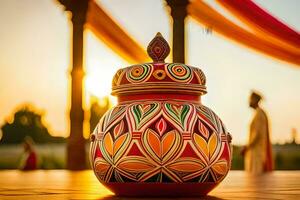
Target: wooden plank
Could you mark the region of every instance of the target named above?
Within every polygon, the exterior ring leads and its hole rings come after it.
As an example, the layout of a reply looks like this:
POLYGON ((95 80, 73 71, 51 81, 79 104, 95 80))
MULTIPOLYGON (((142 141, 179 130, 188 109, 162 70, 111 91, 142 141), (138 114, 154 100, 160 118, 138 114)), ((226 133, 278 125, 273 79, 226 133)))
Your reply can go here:
MULTIPOLYGON (((127 198, 115 197, 111 192, 98 182, 92 171, 85 171, 73 172, 65 170, 51 170, 45 171, 41 170, 25 172, 14 170, 8 170, 4 171, 0 171, 0 200, 38 200, 49 199, 54 200, 58 199, 89 200, 100 199, 109 200, 125 200, 127 199, 134 200, 139 198, 127 198)), ((251 176, 242 171, 231 171, 222 183, 206 197, 200 199, 214 200, 223 199, 291 199, 295 200, 300 199, 300 171, 276 171, 272 173, 256 177, 251 176)), ((175 198, 164 198, 164 200, 170 200, 175 198)), ((154 198, 142 198, 145 200, 149 200, 154 198)), ((183 198, 192 200, 197 198, 183 198)), ((154 199, 159 200, 159 198, 154 199)))

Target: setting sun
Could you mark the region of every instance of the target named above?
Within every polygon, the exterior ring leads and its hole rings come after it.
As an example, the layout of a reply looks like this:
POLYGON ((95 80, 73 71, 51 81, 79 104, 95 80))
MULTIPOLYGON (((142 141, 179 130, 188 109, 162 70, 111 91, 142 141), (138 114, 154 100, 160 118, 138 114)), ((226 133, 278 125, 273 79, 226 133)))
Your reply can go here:
POLYGON ((43 198, 50 199, 83 199, 148 198, 198 198, 219 199, 298 199, 300 195, 300 91, 300 0, 170 0, 48 0, 34 1, 2 0, 0 6, 0 113, 0 198, 25 199, 43 198))
MULTIPOLYGON (((26 3, 18 2, 17 8, 14 3, 7 2, 1 5, 0 21, 9 28, 1 31, 0 62, 1 66, 0 70, 2 87, 0 91, 1 102, 0 117, 5 120, 18 105, 28 102, 45 111, 45 120, 49 125, 52 135, 68 136, 69 98, 68 86, 69 82, 71 46, 69 19, 59 6, 51 1, 46 1, 33 7, 26 3), (10 16, 9 10, 18 14, 18 18, 10 16)), ((283 143, 290 140, 290 133, 293 128, 300 130, 299 121, 299 105, 300 96, 296 91, 299 84, 299 69, 289 64, 272 59, 225 39, 213 30, 211 34, 205 34, 204 29, 191 18, 186 19, 186 63, 201 68, 207 77, 207 84, 208 94, 202 97, 204 104, 213 108, 222 118, 233 135, 235 144, 244 144, 247 139, 246 134, 251 112, 247 105, 248 96, 251 89, 255 89, 264 94, 266 102, 262 105, 266 108, 271 119, 272 137, 273 142, 283 143)), ((102 0, 101 5, 144 49, 158 31, 162 33, 168 42, 171 42, 170 19, 164 4, 159 1, 145 1, 139 4, 139 10, 130 4, 115 4, 110 1, 102 0), (127 14, 129 9, 134 9, 139 16, 127 14), (155 9, 155 15, 148 9, 150 7, 155 9)), ((84 69, 85 73, 84 82, 84 107, 86 111, 90 106, 90 97, 95 96, 99 98, 109 95, 112 101, 117 102, 110 96, 112 78, 117 70, 135 63, 129 63, 124 60, 94 35, 90 30, 86 29, 84 33, 84 69)), ((293 4, 271 3, 264 1, 257 2, 294 28, 299 30, 299 18, 293 4)), ((212 1, 206 1, 216 9, 222 11, 222 8, 212 1)))
POLYGON ((96 38, 91 32, 87 31, 86 34, 86 54, 85 52, 86 58, 86 76, 84 85, 86 90, 86 101, 89 101, 90 96, 95 96, 100 99, 103 97, 108 96, 114 105, 116 102, 116 98, 110 95, 111 91, 111 85, 113 76, 118 69, 130 65, 125 61, 123 60, 96 38))

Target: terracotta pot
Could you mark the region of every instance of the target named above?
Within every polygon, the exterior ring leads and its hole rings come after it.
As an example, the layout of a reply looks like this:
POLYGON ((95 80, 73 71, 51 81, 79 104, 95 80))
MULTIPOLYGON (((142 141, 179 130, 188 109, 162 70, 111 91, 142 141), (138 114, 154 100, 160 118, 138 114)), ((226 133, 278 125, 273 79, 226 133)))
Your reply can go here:
POLYGON ((153 59, 153 63, 140 64, 121 69, 115 75, 113 81, 112 94, 118 96, 118 105, 109 110, 102 118, 91 136, 90 157, 92 167, 99 181, 106 186, 117 195, 126 196, 201 196, 205 195, 221 182, 229 171, 231 159, 230 136, 219 117, 209 108, 201 104, 201 95, 206 94, 206 77, 200 69, 183 64, 175 63, 165 63, 164 60, 169 53, 169 46, 159 33, 150 43, 147 50, 149 55, 153 59))

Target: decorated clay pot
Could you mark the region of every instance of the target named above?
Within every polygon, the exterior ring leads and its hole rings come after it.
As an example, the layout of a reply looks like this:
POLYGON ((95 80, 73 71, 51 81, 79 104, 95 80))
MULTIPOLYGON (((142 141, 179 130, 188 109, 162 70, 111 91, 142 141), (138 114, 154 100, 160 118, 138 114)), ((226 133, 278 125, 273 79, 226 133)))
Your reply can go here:
POLYGON ((219 117, 211 109, 201 104, 201 96, 206 93, 206 78, 202 71, 198 68, 179 63, 165 63, 164 60, 170 52, 168 44, 161 35, 158 35, 151 41, 147 49, 149 56, 153 59, 153 63, 139 64, 121 69, 115 74, 112 85, 112 94, 118 97, 118 105, 109 110, 101 119, 91 136, 90 157, 91 165, 99 181, 117 195, 126 196, 204 196, 222 181, 230 169, 231 155, 231 150, 230 146, 231 138, 219 117))

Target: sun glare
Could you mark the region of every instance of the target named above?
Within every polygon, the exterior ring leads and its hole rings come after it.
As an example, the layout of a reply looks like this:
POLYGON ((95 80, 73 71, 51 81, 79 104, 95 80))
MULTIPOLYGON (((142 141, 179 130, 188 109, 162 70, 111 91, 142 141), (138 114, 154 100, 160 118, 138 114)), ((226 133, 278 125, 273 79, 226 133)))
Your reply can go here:
POLYGON ((89 74, 86 78, 85 84, 86 86, 86 90, 89 96, 95 96, 99 98, 101 97, 110 95, 111 89, 111 77, 112 76, 103 74, 96 72, 99 70, 95 70, 95 72, 89 73, 89 74))
POLYGON ((111 91, 111 85, 113 77, 116 72, 119 68, 124 67, 128 65, 126 62, 113 52, 99 40, 90 32, 88 31, 86 35, 87 40, 86 49, 86 78, 84 83, 86 92, 86 102, 89 103, 90 96, 94 96, 100 99, 108 95, 114 106, 116 103, 116 98, 110 95, 111 91))
POLYGON ((115 105, 117 101, 116 97, 110 95, 111 91, 111 82, 112 76, 108 75, 107 76, 99 74, 98 76, 94 73, 90 74, 92 75, 86 77, 85 85, 86 91, 86 100, 88 104, 92 95, 98 98, 99 100, 100 105, 103 98, 104 97, 108 96, 113 105, 115 105))

